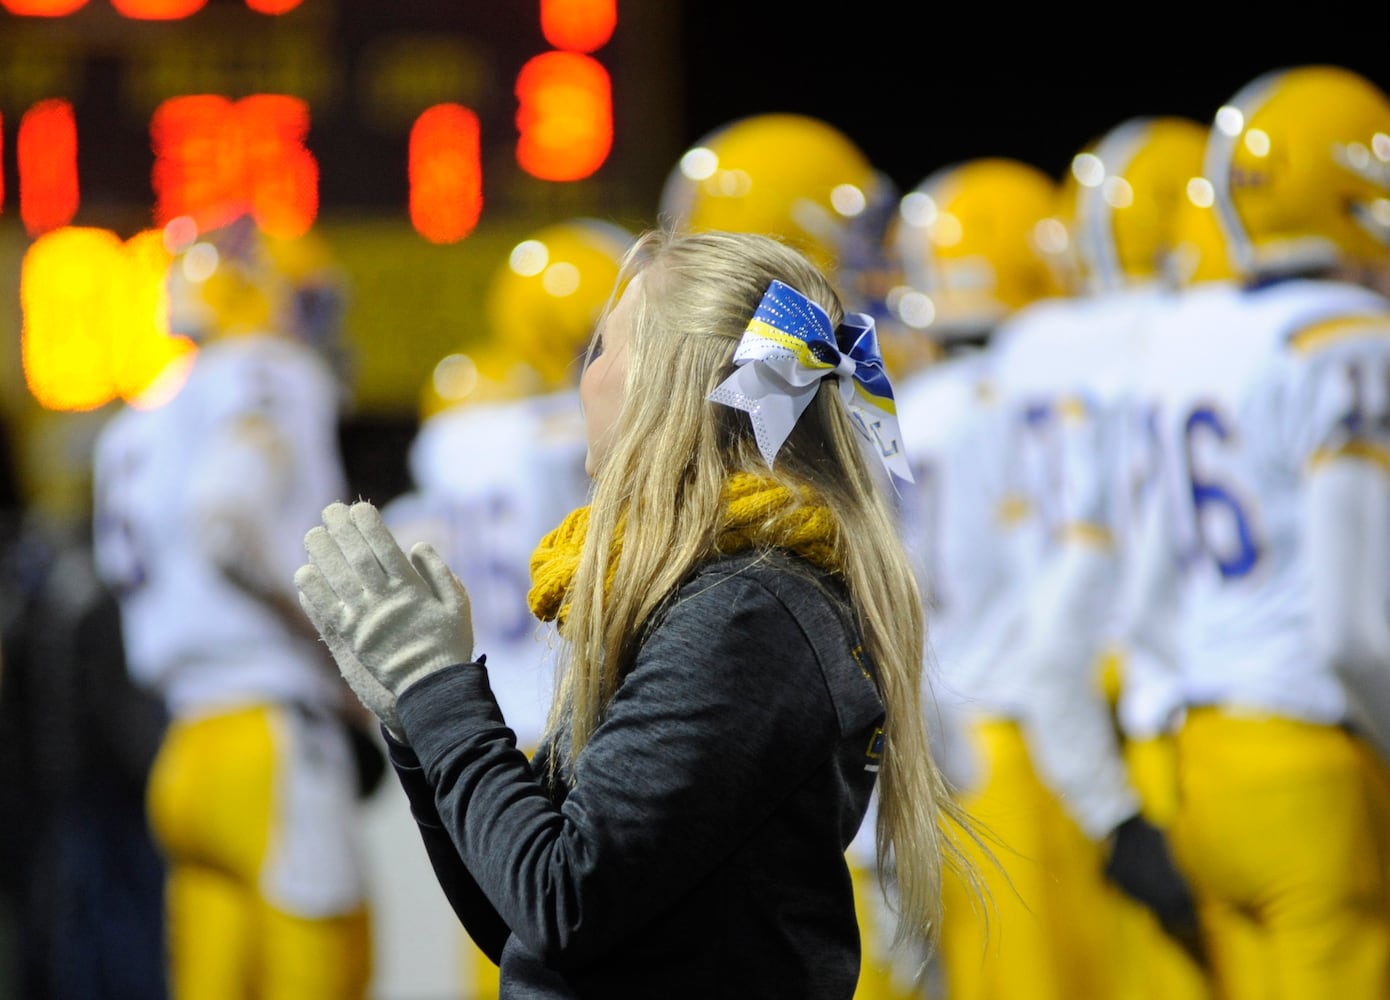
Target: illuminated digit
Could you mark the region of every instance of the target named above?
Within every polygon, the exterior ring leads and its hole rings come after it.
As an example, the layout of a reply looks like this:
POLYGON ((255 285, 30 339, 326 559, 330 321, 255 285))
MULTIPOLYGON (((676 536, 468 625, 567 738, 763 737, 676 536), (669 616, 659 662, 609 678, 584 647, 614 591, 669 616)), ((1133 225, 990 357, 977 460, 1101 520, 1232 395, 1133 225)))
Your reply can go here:
POLYGON ((1251 526, 1251 516, 1235 491, 1205 476, 1198 468, 1196 449, 1203 435, 1213 435, 1218 444, 1228 442, 1231 433, 1221 415, 1213 407, 1198 407, 1192 411, 1185 423, 1185 447, 1199 546, 1214 561, 1223 579, 1237 579, 1253 571, 1261 553, 1251 526), (1211 520, 1223 516, 1229 520, 1231 531, 1224 532, 1226 545, 1220 546, 1211 520))
POLYGON ((113 7, 122 15, 128 18, 140 20, 175 20, 185 18, 206 6, 207 0, 111 0, 113 7))
POLYGON ((575 181, 590 176, 604 163, 611 149, 613 134, 611 82, 606 69, 591 57, 577 53, 554 51, 535 56, 524 65, 516 81, 518 141, 515 154, 521 168, 536 178, 551 181, 575 181))
POLYGON ((286 95, 260 94, 247 97, 237 102, 235 112, 243 150, 243 192, 261 229, 271 236, 289 238, 301 236, 308 231, 318 212, 318 163, 305 145, 310 125, 309 106, 303 99, 286 95))
POLYGON ((167 309, 163 281, 168 259, 159 231, 140 232, 124 245, 115 234, 98 228, 62 227, 36 239, 21 261, 20 298, 22 314, 21 351, 27 388, 41 405, 52 410, 83 411, 97 408, 120 396, 131 398, 147 387, 170 360, 192 349, 187 341, 166 334, 167 309))
POLYGON ((71 13, 86 5, 87 0, 0 0, 0 6, 10 13, 21 16, 60 17, 71 13))
MULTIPOLYGON (((176 20, 186 18, 205 7, 208 0, 112 0, 112 5, 121 16, 137 20, 176 20)), ((0 7, 13 14, 24 16, 57 17, 65 16, 85 6, 88 0, 0 0, 0 7)), ((303 0, 244 0, 248 8, 262 14, 273 15, 284 14, 300 6, 303 0)))
POLYGON ((51 99, 36 103, 21 119, 17 140, 17 153, 21 218, 29 235, 36 236, 68 224, 76 214, 79 201, 77 166, 77 133, 72 105, 67 100, 51 99))
POLYGON ((415 121, 410 134, 408 159, 410 219, 415 229, 428 240, 435 243, 451 243, 466 237, 477 225, 483 205, 480 130, 477 114, 459 104, 438 104, 424 111, 415 121))
POLYGON ((21 347, 26 384, 37 402, 49 409, 82 411, 97 408, 113 398, 109 375, 109 273, 120 268, 120 240, 113 234, 103 230, 86 228, 62 228, 36 239, 21 261, 20 292, 22 315, 21 347))
POLYGON ((215 95, 192 95, 168 99, 157 107, 151 119, 151 141, 154 154, 151 182, 155 197, 154 221, 161 226, 180 216, 192 217, 203 230, 229 221, 239 210, 220 208, 237 202, 241 170, 239 144, 234 140, 230 99, 215 95))
POLYGON ((548 43, 558 50, 582 53, 591 53, 609 41, 617 24, 616 0, 541 0, 540 17, 542 32, 548 43))
POLYGON ((113 296, 114 315, 111 320, 110 377, 114 394, 129 401, 142 395, 171 362, 197 349, 186 337, 171 335, 168 329, 167 273, 171 257, 163 230, 152 229, 139 232, 124 244, 121 287, 113 296))
POLYGON ((299 98, 283 95, 253 95, 236 102, 214 95, 194 95, 168 99, 157 108, 150 124, 155 159, 151 183, 156 196, 155 221, 161 226, 180 216, 193 217, 202 231, 220 226, 249 211, 263 230, 274 236, 291 238, 307 232, 318 211, 318 163, 305 145, 309 124, 308 104, 299 98))

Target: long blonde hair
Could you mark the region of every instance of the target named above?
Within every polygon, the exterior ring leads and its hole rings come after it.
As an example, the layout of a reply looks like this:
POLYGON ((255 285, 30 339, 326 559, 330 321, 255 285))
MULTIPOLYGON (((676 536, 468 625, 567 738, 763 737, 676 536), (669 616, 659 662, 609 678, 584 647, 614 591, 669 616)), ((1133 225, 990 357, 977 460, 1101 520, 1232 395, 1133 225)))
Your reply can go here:
POLYGON ((881 872, 894 872, 899 910, 898 940, 936 939, 940 921, 943 861, 968 873, 969 866, 957 845, 957 830, 968 829, 929 751, 922 704, 922 668, 926 638, 922 602, 882 486, 870 466, 836 387, 822 388, 769 469, 757 449, 747 414, 707 401, 706 397, 732 370, 734 349, 770 281, 780 279, 821 305, 836 325, 844 310, 827 278, 802 255, 769 236, 718 232, 679 234, 656 229, 638 237, 625 260, 615 293, 640 272, 632 312, 625 400, 604 461, 596 473, 586 541, 571 588, 555 703, 547 729, 560 755, 571 761, 583 750, 635 656, 646 624, 691 571, 716 553, 723 487, 732 474, 747 472, 810 488, 834 513, 839 560, 886 708, 884 760, 880 771, 877 840, 881 872), (621 533, 621 558, 606 585, 615 536, 621 533))

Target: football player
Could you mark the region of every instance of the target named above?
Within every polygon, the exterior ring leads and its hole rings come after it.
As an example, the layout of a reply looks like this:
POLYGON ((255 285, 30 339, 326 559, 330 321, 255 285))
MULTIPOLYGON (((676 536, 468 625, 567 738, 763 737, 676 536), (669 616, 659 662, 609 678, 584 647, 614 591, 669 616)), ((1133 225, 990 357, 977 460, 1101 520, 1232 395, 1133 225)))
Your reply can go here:
POLYGON ((1123 892, 1145 905, 1172 940, 1145 933, 1132 909, 1121 908, 1126 941, 1116 970, 1139 995, 1158 984, 1157 965, 1177 966, 1163 995, 1202 995, 1201 942, 1189 888, 1169 852, 1166 836, 1146 811, 1115 734, 1102 667, 1116 631, 1117 594, 1130 528, 1129 457, 1124 449, 1136 353, 1149 318, 1172 294, 1173 221, 1189 180, 1200 171, 1206 131, 1196 122, 1170 116, 1133 118, 1116 125, 1074 157, 1063 186, 1059 212, 1066 223, 1065 255, 1079 294, 1031 311, 1008 324, 998 341, 995 377, 1008 434, 1011 507, 1019 516, 1016 572, 1026 593, 1011 657, 1029 697, 1023 721, 1037 765, 1098 851, 1106 874, 1123 892))
POLYGON ((1146 644, 1175 669, 1183 706, 1177 738, 1178 791, 1173 840, 1197 894, 1219 996, 1241 998, 1380 996, 1390 991, 1390 931, 1383 761, 1371 749, 1384 746, 1390 642, 1386 616, 1390 446, 1390 303, 1371 288, 1390 263, 1390 99, 1368 80, 1339 66, 1309 65, 1271 71, 1245 85, 1214 117, 1203 169, 1240 284, 1192 296, 1165 316, 1146 356, 1167 515, 1146 520, 1139 555, 1152 594, 1176 586, 1181 616, 1177 642, 1153 642, 1165 629, 1133 625, 1134 645, 1146 644))
POLYGON ((153 768, 148 795, 151 826, 167 863, 168 986, 175 998, 290 996, 336 1000, 364 997, 371 971, 369 914, 357 834, 358 776, 351 736, 341 719, 357 708, 298 605, 291 578, 302 557, 302 537, 324 506, 347 493, 337 436, 341 386, 329 362, 309 341, 328 335, 334 310, 324 309, 334 270, 318 249, 266 239, 245 215, 217 230, 180 236, 182 221, 165 231, 175 243, 168 284, 170 329, 197 342, 197 350, 164 374, 138 403, 124 407, 103 426, 94 454, 94 547, 99 570, 118 598, 127 665, 136 681, 161 695, 172 717, 153 768))
MULTIPOLYGON (((904 507, 904 532, 926 573, 924 588, 931 596, 932 645, 941 667, 940 700, 968 738, 956 779, 968 807, 997 837, 998 870, 984 862, 980 870, 1007 875, 990 887, 1001 919, 980 963, 987 929, 966 917, 947 929, 944 952, 953 996, 1117 995, 1116 941, 1108 936, 1121 913, 1120 897, 1102 881, 1103 839, 1121 829, 1119 851, 1150 864, 1162 840, 1133 820, 1139 809, 1109 736, 1103 704, 1071 670, 1048 661, 1046 642, 1026 616, 1040 577, 1022 571, 1038 558, 1040 499, 1025 508, 1016 481, 1015 424, 1029 413, 999 391, 995 365, 1012 329, 1042 331, 1080 309, 1064 292, 1075 266, 1064 254, 1067 231, 1054 209, 1067 193, 1034 167, 1010 160, 982 159, 939 170, 903 200, 894 240, 911 290, 892 299, 905 323, 915 321, 942 343, 948 357, 908 382, 898 395, 917 486, 904 507)), ((1067 623, 1084 644, 1085 619, 1067 623)))

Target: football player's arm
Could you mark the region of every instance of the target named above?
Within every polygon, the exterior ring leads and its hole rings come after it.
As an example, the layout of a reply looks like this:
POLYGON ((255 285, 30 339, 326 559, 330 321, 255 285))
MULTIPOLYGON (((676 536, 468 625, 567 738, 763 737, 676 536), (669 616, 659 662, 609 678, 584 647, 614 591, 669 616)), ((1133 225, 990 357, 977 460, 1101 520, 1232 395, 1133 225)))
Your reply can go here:
POLYGON ((1129 782, 1115 735, 1111 713, 1095 673, 1100 646, 1097 628, 1105 616, 1116 577, 1115 556, 1108 547, 1093 540, 1072 539, 1061 544, 1031 596, 1021 641, 1015 654, 1025 714, 1022 720, 1026 740, 1042 778, 1058 795, 1064 807, 1093 841, 1102 841, 1126 819, 1139 812, 1139 800, 1129 782))
POLYGON ((283 556, 277 556, 272 525, 292 477, 292 449, 282 432, 265 416, 247 413, 230 421, 206 450, 202 461, 190 473, 190 486, 199 526, 199 536, 205 557, 233 584, 275 612, 293 632, 318 642, 318 635, 300 608, 292 581, 292 568, 285 570, 283 556))
POLYGON ((1312 588, 1313 631, 1321 653, 1332 663, 1351 693, 1356 722, 1388 757, 1390 753, 1390 490, 1390 452, 1363 441, 1357 447, 1315 457, 1310 468, 1303 516, 1312 588))
POLYGON ((1062 506, 1064 517, 1052 555, 1031 598, 1018 654, 1025 712, 1021 725, 1040 775, 1086 834, 1105 847, 1105 876, 1123 892, 1149 909, 1167 932, 1199 962, 1204 962, 1193 895, 1168 846, 1166 835, 1143 816, 1140 799, 1127 774, 1109 705, 1096 674, 1105 626, 1111 619, 1121 572, 1114 537, 1114 492, 1111 462, 1117 443, 1118 425, 1102 409, 1074 410, 1065 423, 1063 482, 1070 490, 1062 506))
POLYGON ((1172 693, 1179 683, 1179 652, 1176 645, 1181 616, 1179 566, 1167 529, 1165 496, 1154 494, 1140 510, 1131 546, 1126 554, 1121 575, 1117 621, 1117 641, 1126 663, 1126 682, 1121 689, 1117 706, 1117 720, 1126 738, 1146 739, 1172 730, 1177 700, 1172 693))
POLYGON ((1138 799, 1128 782, 1109 709, 1096 675, 1103 626, 1109 619, 1118 571, 1109 507, 1108 430, 1102 410, 1073 402, 1059 406, 1059 482, 1063 488, 1052 547, 1025 606, 1022 633, 1015 654, 1027 712, 1023 720, 1025 735, 1041 775, 1088 836, 1099 842, 1140 809, 1138 799))
POLYGON ((1104 847, 1106 879, 1152 912, 1163 928, 1199 962, 1205 963, 1192 893, 1170 850, 1166 834, 1143 815, 1139 796, 1131 783, 1115 733, 1111 712, 1094 672, 1100 644, 1095 626, 1108 614, 1117 577, 1114 553, 1095 539, 1068 541, 1057 555, 1031 612, 1032 622, 1020 653, 1027 669, 1023 728, 1039 772, 1086 834, 1104 847))
POLYGON ((1294 402, 1268 422, 1280 432, 1269 440, 1295 459, 1302 481, 1300 518, 1309 575, 1311 628, 1316 650, 1337 673, 1348 691, 1350 721, 1390 757, 1390 548, 1390 407, 1384 374, 1390 367, 1390 333, 1380 321, 1356 330, 1347 339, 1314 340, 1288 355, 1282 394, 1294 402))

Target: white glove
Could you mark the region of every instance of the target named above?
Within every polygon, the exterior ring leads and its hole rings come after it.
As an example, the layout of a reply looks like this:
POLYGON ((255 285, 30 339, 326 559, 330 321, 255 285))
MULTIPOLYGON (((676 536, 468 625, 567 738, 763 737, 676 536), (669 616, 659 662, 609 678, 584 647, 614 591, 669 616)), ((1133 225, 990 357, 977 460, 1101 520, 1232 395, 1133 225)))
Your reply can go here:
POLYGON ((394 700, 412 684, 445 667, 473 661, 473 634, 468 593, 434 549, 423 542, 414 546, 408 559, 372 504, 361 501, 350 506, 337 502, 323 509, 323 526, 312 528, 304 538, 309 561, 296 572, 295 580, 305 612, 326 641, 343 676, 361 700, 398 736, 400 731, 394 700))
MULTIPOLYGON (((317 619, 316 604, 330 604, 338 600, 330 588, 311 599, 302 591, 299 595, 299 603, 320 633, 343 677, 362 705, 369 709, 398 742, 407 743, 397 711, 395 695, 373 676, 353 653, 346 640, 335 632, 322 626, 317 619)), ((321 574, 304 574, 302 580, 297 574, 296 581, 302 587, 326 587, 326 582, 321 574)))

